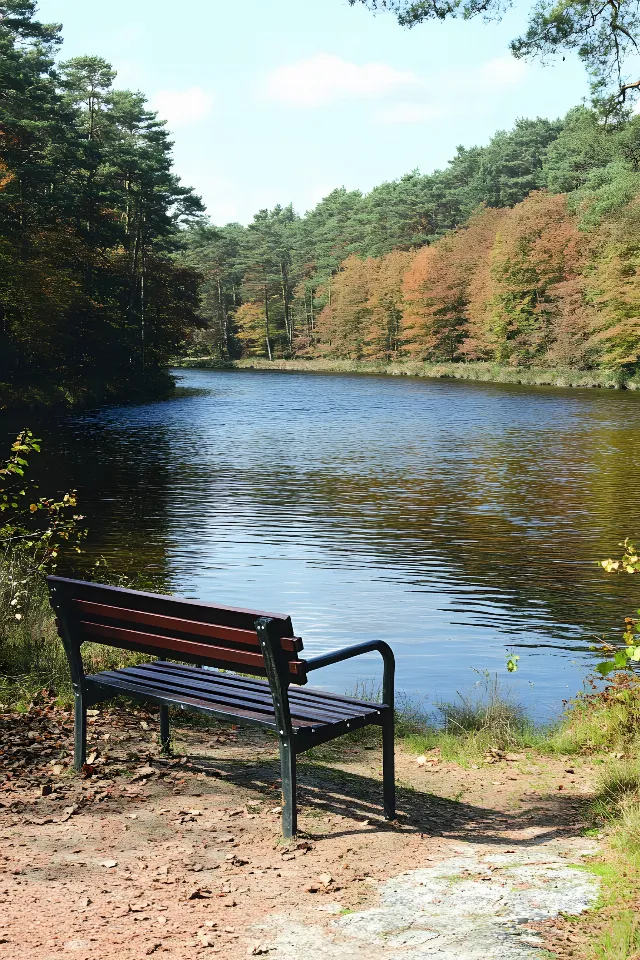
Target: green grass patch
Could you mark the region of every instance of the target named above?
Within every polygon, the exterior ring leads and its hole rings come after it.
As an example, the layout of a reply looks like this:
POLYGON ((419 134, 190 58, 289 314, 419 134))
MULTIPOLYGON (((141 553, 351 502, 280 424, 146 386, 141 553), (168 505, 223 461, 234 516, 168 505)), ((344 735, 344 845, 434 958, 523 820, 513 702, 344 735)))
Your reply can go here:
POLYGON ((498 363, 481 361, 436 363, 411 360, 383 361, 365 361, 325 358, 278 359, 271 361, 258 357, 232 361, 222 361, 218 358, 204 356, 179 358, 174 362, 175 366, 205 369, 274 370, 298 372, 317 372, 401 376, 411 376, 442 379, 460 379, 485 382, 494 382, 541 386, 622 389, 640 389, 640 376, 616 368, 601 368, 586 370, 569 367, 512 366, 498 363))

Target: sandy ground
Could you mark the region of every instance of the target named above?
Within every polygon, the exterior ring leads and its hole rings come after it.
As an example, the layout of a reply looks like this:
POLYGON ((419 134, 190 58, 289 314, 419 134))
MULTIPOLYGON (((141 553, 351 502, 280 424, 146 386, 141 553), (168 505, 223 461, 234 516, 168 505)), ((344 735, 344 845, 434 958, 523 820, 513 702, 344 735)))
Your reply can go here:
MULTIPOLYGON (((589 850, 582 831, 594 772, 586 762, 512 755, 470 770, 442 761, 436 750, 420 764, 400 747, 397 752, 398 821, 391 825, 381 818, 381 758, 379 749, 351 745, 299 761, 299 838, 286 845, 280 838, 280 785, 275 740, 251 729, 175 727, 175 757, 163 758, 157 748, 157 717, 143 710, 107 709, 91 715, 87 775, 80 777, 71 774, 72 715, 44 701, 24 714, 0 714, 0 956, 6 960, 73 958, 90 960, 126 960, 159 954, 179 960, 218 953, 231 960, 248 956, 301 959, 308 956, 373 960, 541 956, 532 922, 585 908, 598 891, 580 885, 585 873, 574 870, 575 885, 565 872, 589 850), (454 919, 473 901, 465 923, 478 927, 478 953, 454 919), (448 937, 441 924, 443 909, 452 911, 454 932, 448 937), (474 919, 495 901, 483 921, 474 919), (482 933, 485 920, 493 925, 491 934, 482 933)), ((552 947, 571 957, 575 948, 561 922, 546 921, 552 947)))

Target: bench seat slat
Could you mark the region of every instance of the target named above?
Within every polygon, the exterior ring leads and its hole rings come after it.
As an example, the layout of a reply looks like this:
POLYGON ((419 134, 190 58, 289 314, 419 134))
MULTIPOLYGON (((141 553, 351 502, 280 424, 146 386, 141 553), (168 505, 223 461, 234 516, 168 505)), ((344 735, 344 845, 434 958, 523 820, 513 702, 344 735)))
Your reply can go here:
MULTIPOLYGON (((197 677, 183 675, 181 671, 171 675, 170 681, 167 680, 167 672, 153 670, 154 663, 135 667, 125 668, 129 676, 164 684, 170 683, 172 687, 183 689, 187 692, 193 691, 209 693, 215 691, 216 696, 222 694, 242 704, 255 704, 273 712, 273 700, 268 684, 259 680, 239 688, 225 682, 225 677, 212 671, 200 671, 197 677)), ((303 696, 296 699, 289 698, 291 717, 296 718, 315 720, 319 722, 331 722, 363 715, 372 711, 363 706, 353 707, 349 710, 337 709, 331 704, 312 700, 303 696)))
MULTIPOLYGON (((128 683, 132 688, 152 690, 157 694, 165 694, 172 699, 179 699, 185 696, 224 705, 228 713, 232 714, 236 706, 242 711, 248 711, 262 716, 270 721, 274 719, 273 703, 269 693, 268 683, 256 680, 252 691, 231 691, 227 684, 218 684, 219 675, 212 671, 200 671, 201 680, 173 675, 170 681, 166 676, 144 668, 154 665, 142 665, 103 672, 89 677, 91 681, 105 685, 128 683)), ((325 709, 319 704, 290 703, 293 727, 328 725, 377 713, 364 706, 359 709, 353 708, 350 714, 338 713, 329 707, 325 709)))
MULTIPOLYGON (((124 695, 128 693, 169 705, 182 703, 195 706, 199 709, 251 721, 275 730, 275 720, 260 712, 248 710, 235 706, 229 711, 227 704, 217 704, 212 700, 176 693, 173 697, 166 686, 156 687, 152 685, 137 684, 121 677, 114 677, 107 682, 105 677, 105 685, 112 689, 121 691, 124 695)), ((86 677, 87 681, 93 681, 100 684, 101 674, 86 677)))
MULTIPOLYGON (((323 691, 307 687, 303 688, 291 687, 287 690, 291 707, 298 703, 305 704, 311 707, 321 706, 346 719, 369 708, 369 712, 381 709, 381 705, 352 700, 340 703, 339 698, 328 697, 323 691)), ((258 685, 264 696, 271 702, 272 698, 268 683, 228 673, 217 673, 215 682, 220 686, 224 686, 231 691, 254 690, 258 685)), ((141 664, 139 669, 152 672, 159 677, 167 674, 186 675, 188 670, 195 681, 207 676, 210 671, 196 668, 186 668, 181 665, 162 661, 157 661, 151 664, 141 664)))
MULTIPOLYGON (((94 617, 119 621, 119 625, 126 623, 137 623, 179 633, 198 636, 235 643, 259 649, 259 643, 255 629, 248 630, 201 622, 137 610, 132 610, 101 603, 96 603, 80 599, 73 601, 73 606, 80 611, 84 622, 94 617)), ((302 648, 301 639, 294 637, 281 637, 280 641, 281 647, 288 652, 296 652, 302 648)))
MULTIPOLYGON (((367 706, 375 710, 382 708, 380 703, 362 700, 333 693, 317 688, 301 687, 295 686, 288 689, 290 700, 297 696, 311 696, 319 698, 324 702, 328 700, 341 704, 350 705, 367 706)), ((168 670, 175 668, 179 670, 190 671, 197 675, 201 674, 201 668, 189 665, 159 660, 151 664, 155 667, 168 670)), ((227 674, 220 674, 220 677, 234 683, 241 683, 246 682, 250 684, 254 682, 252 678, 248 678, 232 673, 227 674)))

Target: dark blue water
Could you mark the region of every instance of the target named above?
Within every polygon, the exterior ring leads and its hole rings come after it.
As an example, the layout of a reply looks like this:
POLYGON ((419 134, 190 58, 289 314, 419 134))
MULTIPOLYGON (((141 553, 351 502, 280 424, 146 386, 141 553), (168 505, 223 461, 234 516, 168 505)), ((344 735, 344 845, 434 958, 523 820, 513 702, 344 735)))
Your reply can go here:
MULTIPOLYGON (((57 421, 49 432, 41 462, 58 485, 77 485, 91 531, 88 558, 106 557, 111 570, 149 575, 166 589, 203 600, 289 613, 310 654, 380 636, 397 652, 398 688, 431 704, 472 688, 479 670, 496 671, 539 719, 553 715, 581 686, 593 657, 588 650, 595 634, 617 635, 622 618, 640 604, 640 579, 606 577, 594 561, 617 552, 618 540, 640 531, 639 484, 632 459, 639 442, 640 400, 635 394, 361 376, 195 370, 180 372, 183 393, 170 401, 110 408, 57 421), (518 674, 506 675, 507 651, 521 655, 518 674)), ((375 655, 315 674, 313 682, 341 692, 381 675, 375 655)))

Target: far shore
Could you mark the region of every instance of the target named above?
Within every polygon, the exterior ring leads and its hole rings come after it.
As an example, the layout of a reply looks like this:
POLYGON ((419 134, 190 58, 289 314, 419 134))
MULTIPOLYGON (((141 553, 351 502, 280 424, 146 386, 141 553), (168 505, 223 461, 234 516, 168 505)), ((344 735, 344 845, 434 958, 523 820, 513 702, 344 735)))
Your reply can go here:
POLYGON ((250 358, 233 361, 225 361, 211 357, 190 357, 176 361, 174 366, 185 368, 294 371, 301 372, 321 372, 399 376, 412 376, 437 379, 454 379, 544 386, 588 388, 640 390, 640 372, 609 368, 584 370, 561 367, 548 368, 535 366, 519 367, 490 362, 452 362, 394 361, 390 362, 325 359, 278 359, 271 361, 260 358, 250 358))

